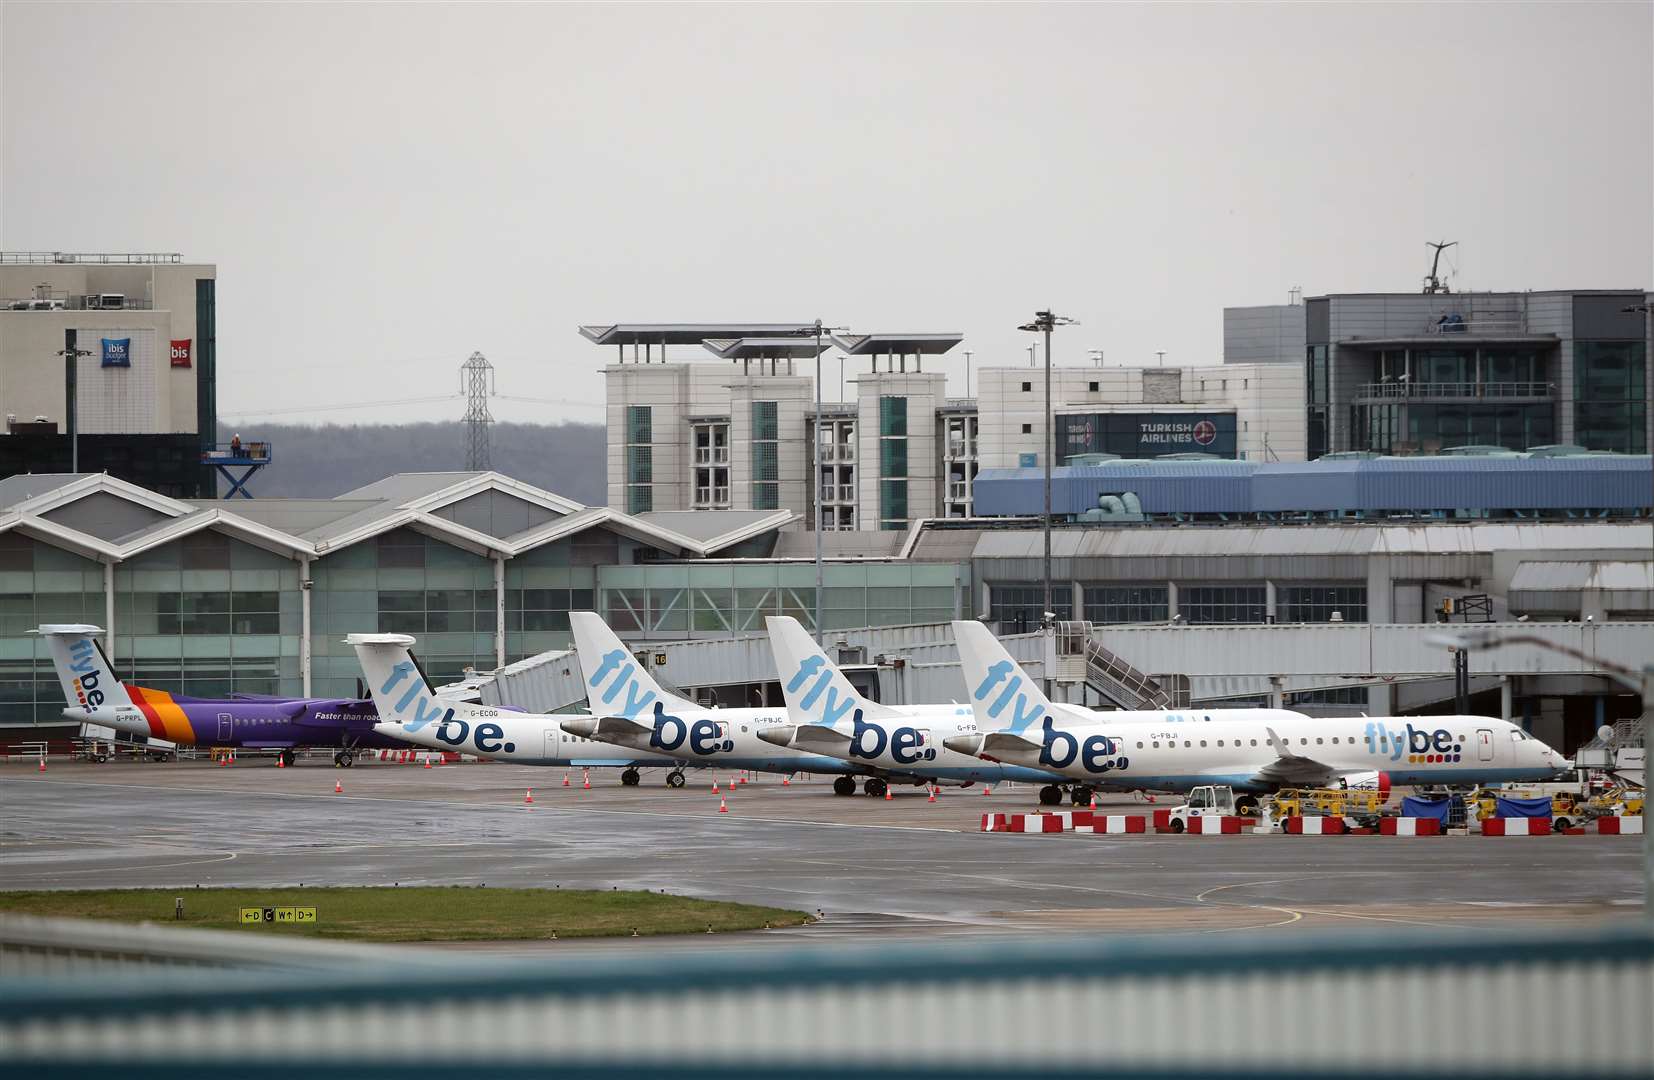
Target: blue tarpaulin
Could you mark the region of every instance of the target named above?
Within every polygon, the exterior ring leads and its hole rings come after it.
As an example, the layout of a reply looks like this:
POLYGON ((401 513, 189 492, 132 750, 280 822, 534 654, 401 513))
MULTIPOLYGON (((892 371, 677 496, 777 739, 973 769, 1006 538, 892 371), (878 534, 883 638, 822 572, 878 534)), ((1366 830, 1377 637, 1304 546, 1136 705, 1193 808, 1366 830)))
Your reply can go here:
POLYGON ((1408 796, 1402 799, 1401 817, 1433 818, 1439 821, 1445 829, 1448 824, 1450 801, 1447 797, 1425 798, 1408 796))
POLYGON ((1545 818, 1552 816, 1552 801, 1548 798, 1501 797, 1496 797, 1496 816, 1503 818, 1545 818))

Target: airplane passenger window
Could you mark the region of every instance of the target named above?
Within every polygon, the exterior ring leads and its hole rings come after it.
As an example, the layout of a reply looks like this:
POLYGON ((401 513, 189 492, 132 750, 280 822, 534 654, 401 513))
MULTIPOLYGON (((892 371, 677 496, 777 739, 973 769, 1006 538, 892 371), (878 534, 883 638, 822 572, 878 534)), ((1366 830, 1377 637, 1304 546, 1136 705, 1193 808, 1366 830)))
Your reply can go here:
POLYGON ((1316 741, 1317 745, 1323 745, 1323 739, 1318 736, 1316 741))
POLYGON ((1144 749, 1144 743, 1139 740, 1136 744, 1137 749, 1144 749))
POLYGON ((1218 747, 1223 747, 1225 744, 1224 740, 1220 739, 1216 741, 1218 747))
POLYGON ((1154 741, 1153 744, 1153 748, 1159 748, 1159 744, 1160 745, 1158 741, 1154 741))
POLYGON ((1207 747, 1207 740, 1201 740, 1200 743, 1201 747, 1203 748, 1207 747))
POLYGON ((1257 739, 1253 739, 1249 741, 1253 747, 1257 746, 1257 739))
POLYGON ((1189 740, 1185 740, 1184 745, 1185 748, 1190 748, 1192 744, 1189 740))

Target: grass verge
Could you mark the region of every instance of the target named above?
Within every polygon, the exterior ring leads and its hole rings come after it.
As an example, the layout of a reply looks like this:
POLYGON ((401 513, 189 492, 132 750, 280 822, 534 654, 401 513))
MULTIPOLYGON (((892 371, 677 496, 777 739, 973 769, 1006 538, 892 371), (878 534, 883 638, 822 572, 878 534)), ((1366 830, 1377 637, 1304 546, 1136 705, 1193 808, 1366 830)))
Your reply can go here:
POLYGON ((664 934, 750 930, 770 926, 797 926, 809 921, 804 912, 648 892, 474 887, 321 887, 252 889, 196 888, 47 891, 0 891, 0 913, 131 922, 154 922, 201 928, 381 942, 532 940, 573 937, 664 934), (317 921, 301 923, 242 922, 242 908, 315 908, 317 921), (184 901, 184 919, 174 922, 175 897, 184 901))

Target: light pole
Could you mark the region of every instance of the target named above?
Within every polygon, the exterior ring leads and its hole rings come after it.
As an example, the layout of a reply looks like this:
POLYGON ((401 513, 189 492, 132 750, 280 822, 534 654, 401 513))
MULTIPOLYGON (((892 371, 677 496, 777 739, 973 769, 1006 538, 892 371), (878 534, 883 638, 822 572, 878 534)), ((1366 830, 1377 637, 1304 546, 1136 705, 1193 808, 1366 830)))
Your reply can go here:
POLYGON ((971 359, 973 354, 971 350, 966 350, 964 353, 966 370, 965 397, 968 399, 971 395, 971 359))
MULTIPOLYGON (((1640 694, 1642 703, 1643 742, 1646 748, 1654 721, 1654 663, 1646 663, 1640 672, 1624 666, 1530 633, 1505 633, 1497 631, 1474 631, 1461 634, 1433 634, 1426 638, 1428 643, 1464 651, 1485 649, 1501 645, 1532 645, 1586 662, 1640 694)), ((1649 790, 1645 785, 1644 817, 1644 876, 1645 884, 1644 919, 1654 926, 1654 830, 1649 829, 1650 807, 1646 796, 1649 790)))
MULTIPOLYGON (((815 557, 814 631, 818 641, 824 640, 822 621, 822 596, 824 584, 823 559, 823 521, 824 517, 821 443, 822 433, 822 337, 825 330, 844 331, 843 327, 826 328, 818 317, 811 326, 800 328, 799 334, 813 334, 815 341, 815 385, 813 445, 810 456, 813 470, 815 557)), ((843 359, 841 354, 841 395, 842 399, 843 359)))
MULTIPOLYGON (((1042 625, 1048 625, 1054 618, 1051 563, 1052 497, 1052 458, 1054 446, 1051 388, 1052 373, 1051 360, 1051 335, 1056 325, 1075 325, 1077 320, 1053 314, 1050 310, 1037 311, 1033 321, 1019 326, 1019 330, 1043 333, 1045 360, 1044 385, 1043 472, 1044 476, 1043 553, 1043 594, 1042 625)), ((1044 689, 1048 699, 1052 688, 1051 670, 1053 666, 1049 657, 1044 666, 1044 689)))
POLYGON ((65 358, 66 427, 71 443, 71 473, 78 473, 78 361, 80 357, 91 356, 91 351, 77 348, 77 330, 65 329, 65 347, 57 353, 65 358))

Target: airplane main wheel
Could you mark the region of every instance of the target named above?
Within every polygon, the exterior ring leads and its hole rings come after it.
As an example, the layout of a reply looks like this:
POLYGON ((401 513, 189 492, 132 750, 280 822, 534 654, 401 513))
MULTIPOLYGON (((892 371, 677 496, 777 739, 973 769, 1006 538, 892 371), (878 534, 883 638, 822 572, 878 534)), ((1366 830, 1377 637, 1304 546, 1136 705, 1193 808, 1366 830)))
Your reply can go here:
POLYGON ((1070 795, 1071 805, 1078 806, 1088 805, 1094 796, 1092 790, 1083 786, 1076 786, 1070 790, 1070 795))
POLYGON ((850 796, 854 794, 856 786, 854 779, 848 776, 838 776, 833 783, 833 791, 836 796, 850 796))
POLYGON ((865 780, 863 787, 865 794, 874 797, 881 797, 887 792, 887 785, 885 781, 876 777, 865 780))
POLYGON ((622 772, 620 779, 623 786, 637 786, 640 782, 640 773, 634 768, 628 768, 622 772))
POLYGON ((666 777, 666 785, 670 788, 681 788, 686 784, 686 779, 682 771, 672 771, 666 777))
POLYGON ((1064 790, 1058 785, 1052 784, 1041 788, 1039 795, 1039 804, 1046 806, 1060 805, 1064 790))
POLYGON ((281 765, 289 768, 295 766, 296 754, 292 749, 285 749, 278 752, 278 760, 281 765))

